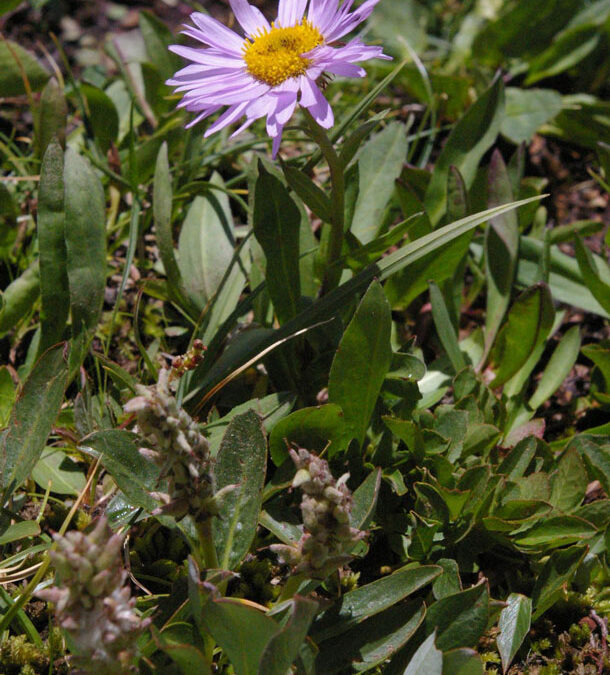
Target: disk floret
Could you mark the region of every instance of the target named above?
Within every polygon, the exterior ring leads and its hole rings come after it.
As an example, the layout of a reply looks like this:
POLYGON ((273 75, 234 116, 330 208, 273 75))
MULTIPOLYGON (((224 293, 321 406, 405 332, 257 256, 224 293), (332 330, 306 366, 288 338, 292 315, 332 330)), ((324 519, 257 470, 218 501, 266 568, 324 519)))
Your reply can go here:
POLYGON ((121 556, 123 537, 110 530, 105 518, 100 518, 93 531, 88 534, 77 531, 72 531, 63 536, 55 535, 56 548, 49 553, 56 572, 54 585, 38 594, 43 599, 54 603, 54 609, 59 625, 66 631, 74 657, 73 664, 83 672, 94 672, 99 675, 106 675, 131 672, 136 654, 136 639, 149 623, 149 619, 143 619, 134 612, 135 602, 127 582, 127 571, 122 567, 121 556))
POLYGON ((197 424, 184 409, 180 407, 170 388, 170 370, 161 369, 157 384, 148 387, 138 384, 136 391, 138 395, 126 403, 125 412, 136 414, 137 426, 135 430, 146 443, 147 447, 140 448, 140 454, 156 463, 160 470, 160 478, 167 482, 167 491, 150 493, 163 504, 155 513, 165 513, 181 518, 189 514, 198 521, 216 515, 217 509, 214 499, 213 461, 210 456, 208 441, 200 432, 197 424))

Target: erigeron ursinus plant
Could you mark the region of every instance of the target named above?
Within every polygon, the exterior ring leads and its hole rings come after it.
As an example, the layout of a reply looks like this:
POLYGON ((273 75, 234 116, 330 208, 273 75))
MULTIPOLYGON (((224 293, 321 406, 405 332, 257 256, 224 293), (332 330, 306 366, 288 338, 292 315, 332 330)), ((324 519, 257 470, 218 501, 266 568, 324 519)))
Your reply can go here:
MULTIPOLYGON (((168 541, 178 539, 191 548, 191 559, 170 582, 160 571, 153 580, 135 568, 135 579, 165 590, 128 612, 141 629, 139 670, 256 673, 414 672, 420 662, 428 673, 482 672, 475 646, 489 624, 497 622, 499 658, 505 670, 528 639, 529 622, 556 608, 572 580, 587 611, 601 611, 600 591, 607 582, 608 499, 588 500, 591 481, 608 494, 607 439, 597 430, 550 448, 530 419, 559 376, 530 394, 526 383, 555 324, 551 299, 572 298, 603 317, 604 267, 582 255, 578 263, 596 283, 584 284, 570 268, 567 291, 557 271, 565 263, 550 236, 533 242, 519 231, 541 216, 525 204, 518 226, 509 219, 522 192, 518 155, 510 174, 512 197, 497 156, 489 165, 489 203, 477 201, 489 151, 505 116, 504 86, 497 78, 458 122, 430 175, 406 166, 408 125, 379 114, 350 132, 349 124, 364 115, 378 92, 402 71, 400 63, 326 133, 329 106, 312 87, 309 55, 281 53, 319 104, 303 127, 320 147, 294 136, 303 155, 292 156, 289 133, 280 147, 283 118, 297 101, 295 90, 275 91, 286 81, 234 92, 274 98, 267 108, 230 108, 230 116, 267 114, 272 144, 284 150, 280 169, 262 153, 243 154, 223 138, 174 131, 183 121, 154 95, 144 99, 148 124, 161 127, 137 148, 134 123, 143 102, 121 119, 131 131, 119 151, 122 174, 103 160, 108 138, 87 114, 97 92, 81 86, 91 159, 108 180, 112 204, 123 194, 132 210, 108 225, 130 241, 119 296, 127 289, 140 228, 151 223, 145 188, 158 147, 152 213, 166 281, 142 290, 163 299, 173 324, 208 343, 206 360, 160 363, 154 341, 145 350, 134 324, 144 366, 135 378, 94 348, 91 358, 106 375, 86 386, 61 420, 69 454, 97 460, 119 489, 101 503, 113 527, 128 526, 134 537, 161 526, 168 541), (445 356, 426 370, 421 352, 394 336, 391 309, 401 310, 429 286, 433 314, 445 356), (457 341, 465 263, 476 278, 486 280, 488 316, 484 333, 457 341), (242 570, 266 560, 273 567, 265 607, 232 595, 242 570), (324 477, 324 490, 292 465, 290 448, 300 448, 296 459, 324 477), (306 207, 328 227, 317 244, 306 207), (472 228, 492 218, 484 240, 470 240, 472 228), (332 179, 328 195, 323 171, 311 174, 324 156, 332 179), (250 311, 259 326, 246 331, 240 322, 250 311), (183 220, 176 255, 171 226, 183 220), (239 199, 239 189, 248 187, 250 203, 239 199), (140 613, 155 607, 150 626, 140 613), (211 165, 230 179, 205 173, 211 165), (251 369, 264 356, 266 372, 251 369), (235 218, 252 229, 235 229, 235 218)), ((24 370, 32 372, 17 400, 3 441, 2 488, 4 499, 16 498, 52 427, 67 385, 80 367, 99 320, 105 280, 104 202, 99 176, 80 153, 51 142, 42 161, 38 225, 41 259, 6 296, 5 328, 14 317, 18 289, 41 295, 40 340, 24 370), (51 346, 68 337, 73 350, 51 346)), ((310 2, 282 3, 277 26, 258 34, 260 14, 246 2, 231 3, 239 20, 253 26, 241 43, 254 66, 243 77, 270 76, 258 50, 280 48, 284 31, 297 40, 326 36, 358 22, 375 3, 310 2)), ((158 40, 173 41, 149 15, 141 24, 160 81, 173 75, 158 55, 158 40)), ((1 626, 20 629, 21 608, 48 568, 48 557, 36 577, 4 613, 1 626)), ((26 555, 18 550, 3 563, 13 582, 26 555)), ((197 105, 197 84, 208 62, 182 73, 196 79, 188 104, 197 105)), ((578 341, 571 332, 560 366, 571 363, 578 341)), ((340 47, 342 74, 362 74, 349 60, 340 47)), ((106 318, 104 338, 110 340, 121 312, 106 318)), ((62 90, 51 85, 45 95, 60 109, 62 90)), ((381 55, 381 49, 357 44, 355 55, 381 55)), ((205 61, 219 55, 189 48, 185 53, 205 61)), ((123 584, 125 574, 116 556, 109 565, 123 584)), ((241 51, 222 66, 239 72, 241 51)), ((225 29, 203 16, 204 27, 225 34, 225 29)), ((267 145, 250 136, 242 149, 267 145)), ((16 522, 8 536, 24 537, 16 522)), ((325 44, 315 59, 333 55, 325 44)), ((92 461, 90 480, 99 478, 92 461)))

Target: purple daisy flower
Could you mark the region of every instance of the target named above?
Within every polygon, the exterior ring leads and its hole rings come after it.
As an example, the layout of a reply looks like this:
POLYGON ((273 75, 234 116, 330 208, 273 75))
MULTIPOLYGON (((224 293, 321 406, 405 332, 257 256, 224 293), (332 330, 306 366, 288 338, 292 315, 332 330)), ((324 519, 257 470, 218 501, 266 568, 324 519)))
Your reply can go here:
POLYGON ((277 20, 270 24, 259 10, 246 0, 229 0, 232 9, 245 34, 244 38, 211 17, 200 13, 192 13, 191 18, 196 27, 187 26, 184 33, 204 44, 204 49, 173 45, 171 50, 192 62, 166 83, 185 93, 179 106, 198 114, 187 126, 191 126, 222 109, 227 108, 205 133, 206 137, 244 117, 245 121, 232 136, 238 134, 259 118, 266 117, 267 132, 273 139, 273 156, 278 151, 284 126, 290 119, 297 104, 307 109, 320 126, 328 129, 335 123, 332 110, 316 81, 325 73, 351 77, 364 77, 365 71, 356 63, 373 58, 388 59, 380 47, 365 45, 358 37, 343 45, 336 43, 367 18, 379 0, 366 0, 352 12, 352 0, 291 0, 279 0, 277 20))

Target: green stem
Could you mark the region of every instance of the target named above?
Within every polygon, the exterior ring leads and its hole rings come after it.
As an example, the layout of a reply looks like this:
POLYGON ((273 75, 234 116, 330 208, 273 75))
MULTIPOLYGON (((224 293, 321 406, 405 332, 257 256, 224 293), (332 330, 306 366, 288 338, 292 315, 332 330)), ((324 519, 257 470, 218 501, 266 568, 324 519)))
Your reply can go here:
POLYGON ((342 162, 325 130, 316 121, 306 109, 305 114, 308 124, 308 131, 315 142, 319 145, 320 149, 326 160, 329 167, 331 183, 331 205, 330 224, 331 228, 326 258, 326 268, 320 295, 324 295, 339 285, 342 269, 339 263, 342 253, 344 233, 345 195, 345 184, 343 166, 342 162))
POLYGON ((214 545, 212 533, 212 518, 206 518, 203 522, 197 523, 197 530, 200 544, 202 561, 207 569, 217 569, 219 565, 216 549, 214 545))

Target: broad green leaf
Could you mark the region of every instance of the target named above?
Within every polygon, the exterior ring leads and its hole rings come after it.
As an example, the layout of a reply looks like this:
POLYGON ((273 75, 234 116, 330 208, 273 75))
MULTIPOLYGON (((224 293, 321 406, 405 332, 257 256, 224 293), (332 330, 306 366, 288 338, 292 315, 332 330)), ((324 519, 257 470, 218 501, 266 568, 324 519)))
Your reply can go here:
POLYGON ((208 594, 207 603, 203 597, 204 604, 199 618, 205 629, 214 639, 223 650, 233 666, 237 675, 259 675, 259 668, 265 649, 272 639, 280 632, 281 628, 275 621, 250 605, 235 599, 216 598, 208 594))
POLYGON ((576 437, 575 442, 580 441, 577 446, 581 450, 583 458, 591 475, 601 482, 606 492, 610 494, 610 445, 608 444, 602 446, 588 440, 576 437))
POLYGON ((499 334, 491 354, 491 359, 496 367, 496 377, 490 385, 495 388, 503 384, 519 371, 526 362, 533 351, 546 339, 553 324, 554 312, 552 301, 548 287, 544 284, 540 283, 524 291, 515 301, 508 314, 506 323, 499 334))
POLYGON ((488 90, 477 100, 454 127, 437 161, 432 178, 427 190, 425 200, 426 210, 433 225, 437 227, 445 213, 447 201, 447 177, 451 165, 455 166, 463 177, 467 187, 472 185, 480 161, 497 137, 504 114, 504 88, 502 79, 498 77, 488 90))
POLYGON ((38 522, 29 520, 14 523, 8 526, 6 529, 0 530, 0 546, 3 546, 7 544, 27 538, 38 536, 41 532, 40 526, 38 522))
MULTIPOLYGON (((202 311, 217 292, 234 255, 234 227, 228 197, 225 193, 211 188, 204 196, 197 196, 191 204, 181 230, 178 244, 179 268, 188 294, 202 311)), ((216 172, 211 179, 211 185, 224 186, 222 179, 216 172)))
POLYGON ((281 181, 266 171, 263 165, 259 162, 259 174, 255 190, 253 222, 254 233, 265 254, 267 263, 267 288, 280 323, 284 324, 298 314, 300 305, 299 247, 301 214, 281 181))
POLYGON ((561 33, 557 36, 547 50, 531 61, 528 76, 525 81, 525 85, 528 86, 544 79, 555 76, 571 68, 580 62, 592 52, 599 44, 602 35, 596 26, 583 25, 561 33))
POLYGON ((351 667, 354 672, 365 672, 382 663, 402 648, 415 633, 422 622, 425 614, 425 607, 419 602, 395 605, 341 634, 319 644, 320 651, 316 660, 317 672, 329 675, 339 672, 344 672, 345 667, 351 667))
POLYGON ((558 600, 563 592, 565 585, 569 583, 579 567, 587 552, 587 548, 582 546, 573 546, 552 553, 537 576, 532 595, 532 601, 535 611, 533 620, 537 619, 558 600))
POLYGON ((39 348, 39 354, 58 342, 63 336, 70 310, 70 295, 67 268, 67 254, 65 238, 64 172, 64 154, 58 142, 51 142, 45 154, 41 169, 37 225, 40 255, 40 288, 42 303, 40 318, 41 326, 41 334, 39 348))
POLYGON ((170 292, 172 296, 179 304, 187 306, 196 317, 199 313, 195 304, 186 300, 186 291, 179 267, 176 260, 172 231, 172 187, 169 166, 167 142, 163 142, 157 157, 153 187, 153 208, 156 236, 161 258, 167 278, 170 292))
POLYGON ((600 258, 594 258, 588 248, 584 246, 580 238, 577 237, 574 242, 577 261, 584 280, 596 299, 602 306, 606 312, 610 313, 610 267, 600 258))
POLYGON ((184 622, 175 622, 164 628, 162 632, 158 633, 157 629, 153 627, 153 637, 161 650, 166 653, 179 668, 183 675, 191 675, 195 673, 199 675, 211 675, 212 671, 201 650, 193 644, 195 638, 192 625, 184 622))
POLYGON ((552 490, 550 502, 553 506, 562 511, 568 512, 582 504, 589 481, 585 467, 576 448, 572 447, 565 451, 557 463, 557 469, 552 478, 552 490))
POLYGON ((568 545, 594 536, 598 530, 592 524, 583 519, 572 516, 565 515, 561 516, 554 516, 540 520, 525 532, 515 537, 514 541, 515 545, 527 549, 536 549, 540 550, 568 545))
POLYGON ((351 226, 351 231, 363 244, 367 244, 378 235, 384 211, 394 191, 394 182, 400 175, 406 158, 408 146, 406 129, 403 123, 392 122, 382 131, 371 138, 362 149, 359 161, 359 191, 351 226))
POLYGON ((105 197, 101 183, 88 160, 69 149, 66 153, 64 171, 65 201, 65 235, 67 255, 67 269, 69 284, 74 348, 71 356, 72 362, 78 366, 83 358, 92 331, 96 328, 101 315, 106 279, 105 197))
POLYGON ((311 634, 316 641, 322 641, 329 640, 357 624, 393 606, 438 578, 441 570, 437 565, 419 566, 408 565, 387 576, 367 584, 345 594, 335 604, 320 615, 314 624, 311 634))
POLYGON ((2 434, 0 442, 0 487, 3 503, 31 472, 43 450, 62 403, 67 381, 67 357, 65 344, 61 344, 44 353, 40 359, 34 366, 30 375, 18 393, 8 426, 2 434))
POLYGON ((556 91, 549 89, 524 89, 513 87, 506 87, 506 106, 505 115, 500 128, 501 134, 516 144, 530 141, 533 136, 540 127, 555 117, 562 110, 562 98, 556 91))
POLYGON ((437 646, 444 651, 458 647, 474 647, 487 627, 489 612, 489 590, 486 580, 471 588, 456 594, 444 597, 430 606, 427 613, 425 623, 428 632, 437 631, 437 646))
MULTIPOLYGON (((495 340, 505 314, 510 304, 512 287, 515 277, 519 246, 519 225, 516 211, 511 211, 490 220, 485 235, 485 260, 487 287, 485 338, 485 346, 487 354, 495 340)), ((493 154, 488 173, 488 194, 489 206, 493 207, 513 200, 512 188, 506 165, 500 153, 497 149, 493 154)))
POLYGON ((288 619, 279 632, 273 636, 263 651, 259 667, 258 675, 286 675, 294 661, 297 657, 301 646, 307 636, 308 629, 318 609, 318 603, 311 599, 297 596, 292 599, 291 611, 288 619))
POLYGON ((436 636, 436 632, 433 632, 419 647, 411 659, 403 675, 442 675, 443 671, 443 653, 435 646, 436 636))
POLYGON ((346 427, 350 433, 359 443, 363 442, 384 378, 390 367, 392 352, 390 343, 391 325, 391 317, 390 308, 381 285, 374 280, 357 309, 355 315, 345 331, 332 364, 329 379, 329 398, 330 402, 339 404, 343 410, 346 427))
POLYGON ((14 41, 7 40, 2 37, 0 41, 0 91, 3 97, 21 96, 27 93, 25 87, 22 74, 22 69, 33 91, 37 91, 43 88, 50 76, 31 52, 27 51, 14 41))
POLYGON ((251 410, 243 414, 235 417, 228 426, 219 450, 215 466, 216 486, 217 491, 234 484, 236 488, 223 497, 218 518, 213 521, 214 540, 219 556, 221 566, 226 569, 234 569, 241 561, 248 551, 255 535, 262 503, 262 492, 265 478, 267 446, 260 417, 251 410))
POLYGON ((68 457, 61 449, 46 448, 37 463, 32 470, 31 478, 45 491, 50 484, 51 493, 71 495, 77 496, 84 488, 87 481, 82 467, 68 457))
POLYGON ((443 652, 443 675, 485 675, 485 668, 481 658, 477 652, 471 649, 462 648, 443 652))
POLYGON ((91 447, 101 455, 101 462, 131 504, 150 512, 158 506, 157 502, 150 496, 148 492, 158 489, 159 471, 154 464, 140 455, 135 436, 129 432, 118 429, 97 432, 87 438, 83 448, 91 447))
POLYGON ((1 16, 10 12, 17 8, 21 4, 22 0, 3 0, 0 6, 0 16, 1 16))
POLYGON ((38 298, 40 291, 40 283, 39 262, 35 261, 0 294, 0 335, 4 334, 13 328, 28 315, 38 298))
POLYGON ((554 351, 546 367, 535 391, 528 403, 529 408, 536 410, 555 393, 569 374, 577 359, 581 343, 580 330, 578 326, 573 326, 567 331, 554 351))
POLYGON ((532 599, 517 593, 511 593, 506 601, 507 605, 501 612, 498 627, 500 632, 496 639, 502 662, 503 672, 506 672, 530 629, 532 609, 532 599))
POLYGON ((64 148, 65 144, 66 126, 68 109, 64 91, 53 76, 43 90, 37 112, 36 137, 36 147, 38 156, 43 158, 49 144, 55 139, 64 148))
POLYGON ((349 442, 350 438, 347 432, 343 412, 340 406, 335 404, 320 406, 300 409, 287 416, 276 424, 269 438, 269 448, 272 459, 276 466, 280 466, 288 457, 288 447, 293 443, 306 448, 314 452, 320 453, 328 447, 329 457, 344 449, 349 442))

